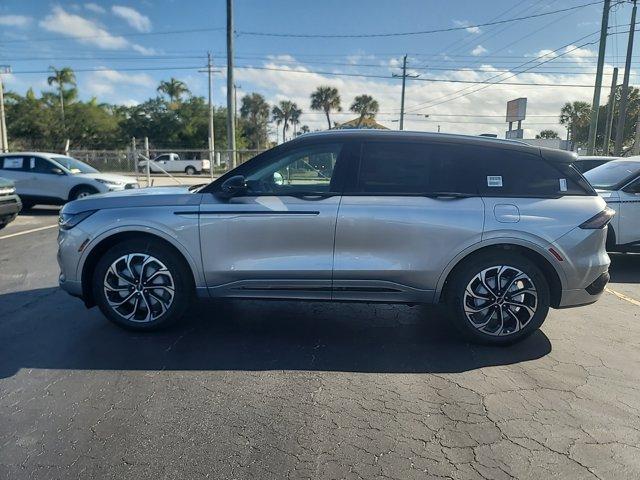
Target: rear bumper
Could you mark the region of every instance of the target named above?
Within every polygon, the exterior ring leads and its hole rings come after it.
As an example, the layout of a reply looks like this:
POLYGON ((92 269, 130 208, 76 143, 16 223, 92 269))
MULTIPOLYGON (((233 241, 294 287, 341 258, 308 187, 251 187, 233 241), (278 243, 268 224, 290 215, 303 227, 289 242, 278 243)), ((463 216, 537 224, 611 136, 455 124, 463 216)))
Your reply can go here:
POLYGON ((558 308, 565 308, 581 306, 591 304, 597 301, 602 294, 610 278, 608 271, 601 274, 591 283, 587 287, 579 289, 563 290, 560 303, 558 308))

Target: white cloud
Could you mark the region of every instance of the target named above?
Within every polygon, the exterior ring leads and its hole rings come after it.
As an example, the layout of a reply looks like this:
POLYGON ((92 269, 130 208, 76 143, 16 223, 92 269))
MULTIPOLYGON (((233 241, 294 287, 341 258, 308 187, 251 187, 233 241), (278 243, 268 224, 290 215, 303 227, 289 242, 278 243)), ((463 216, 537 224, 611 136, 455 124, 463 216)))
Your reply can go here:
POLYGON ((31 23, 32 19, 31 17, 20 15, 0 15, 0 26, 21 27, 25 27, 31 23))
POLYGON ((151 22, 149 18, 132 8, 118 5, 114 5, 111 9, 112 13, 126 21, 129 25, 138 31, 143 32, 149 32, 151 29, 151 22))
POLYGON ((93 72, 88 75, 86 85, 82 86, 92 95, 99 96, 111 96, 124 90, 130 90, 130 87, 146 89, 155 88, 156 82, 150 75, 143 73, 128 74, 111 69, 105 69, 93 72))
POLYGON ((143 55, 154 55, 158 53, 155 49, 142 46, 143 45, 136 44, 132 44, 132 49, 137 52, 143 55))
POLYGON ((488 50, 481 45, 477 45, 471 52, 472 55, 475 56, 479 56, 483 54, 488 52, 488 50))
POLYGON ((470 33, 477 34, 481 33, 481 29, 479 27, 475 26, 469 26, 471 22, 464 20, 454 20, 454 24, 457 26, 462 27, 468 27, 464 29, 470 33))
POLYGON ((93 12, 98 14, 102 14, 106 13, 106 10, 101 6, 95 3, 85 3, 84 5, 85 9, 86 9, 93 12))
POLYGON ((68 13, 59 6, 54 6, 51 14, 45 17, 39 24, 42 28, 48 31, 60 34, 77 39, 79 42, 96 46, 102 49, 109 49, 114 50, 127 48, 130 44, 127 40, 119 36, 115 36, 111 34, 94 22, 78 15, 68 13))

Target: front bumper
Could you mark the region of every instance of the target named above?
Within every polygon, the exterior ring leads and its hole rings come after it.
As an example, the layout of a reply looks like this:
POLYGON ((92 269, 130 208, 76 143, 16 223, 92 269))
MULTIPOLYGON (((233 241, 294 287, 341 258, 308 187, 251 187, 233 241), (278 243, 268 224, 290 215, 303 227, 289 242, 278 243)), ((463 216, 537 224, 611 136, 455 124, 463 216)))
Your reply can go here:
POLYGON ((11 221, 15 218, 22 208, 22 204, 20 198, 16 195, 9 195, 5 196, 0 196, 0 222, 7 223, 11 221))

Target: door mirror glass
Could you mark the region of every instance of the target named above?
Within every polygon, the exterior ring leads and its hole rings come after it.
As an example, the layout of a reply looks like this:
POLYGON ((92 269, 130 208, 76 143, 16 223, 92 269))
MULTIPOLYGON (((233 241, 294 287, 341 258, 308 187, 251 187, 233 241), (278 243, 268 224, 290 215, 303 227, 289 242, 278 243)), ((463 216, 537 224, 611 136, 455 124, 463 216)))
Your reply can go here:
POLYGON ((280 186, 284 185, 284 178, 280 172, 274 172, 273 175, 273 183, 276 185, 280 186))
POLYGON ((51 170, 51 173, 58 175, 63 175, 65 174, 63 170, 57 167, 53 167, 51 170))
POLYGON ((225 198, 230 198, 241 194, 246 191, 246 181, 244 175, 237 175, 231 177, 224 182, 221 187, 221 192, 225 198))

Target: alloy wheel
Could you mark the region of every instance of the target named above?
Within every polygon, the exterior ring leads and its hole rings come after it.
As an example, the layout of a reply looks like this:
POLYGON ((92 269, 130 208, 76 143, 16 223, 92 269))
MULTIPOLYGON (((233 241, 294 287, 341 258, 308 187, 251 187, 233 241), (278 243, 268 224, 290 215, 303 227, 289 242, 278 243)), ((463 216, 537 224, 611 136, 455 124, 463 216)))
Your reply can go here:
POLYGON ((168 268, 158 259, 147 254, 137 253, 132 253, 123 256, 114 261, 107 270, 103 284, 105 296, 110 307, 123 319, 134 322, 143 323, 154 321, 165 313, 173 303, 175 294, 175 285, 173 277, 168 268))
POLYGON ((494 336, 506 336, 520 331, 529 323, 535 314, 538 302, 538 296, 535 285, 529 276, 517 268, 510 266, 500 265, 487 268, 476 275, 468 284, 465 290, 463 304, 466 317, 473 327, 483 333, 494 336))

